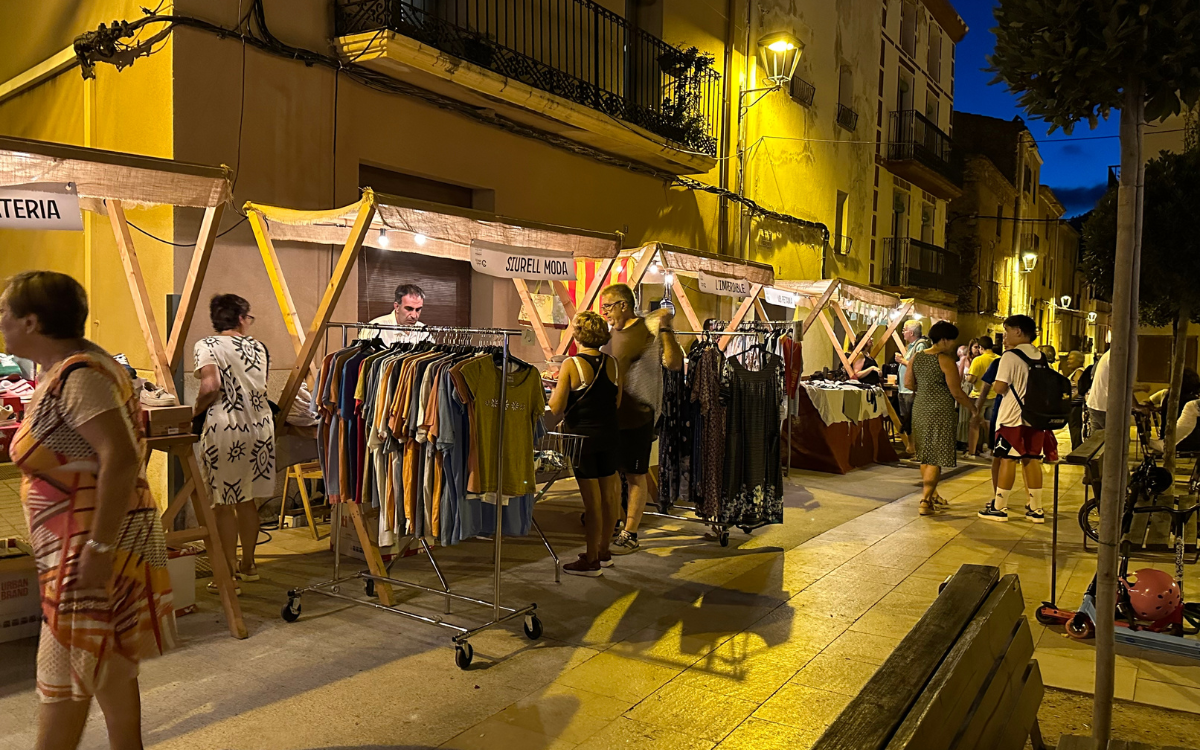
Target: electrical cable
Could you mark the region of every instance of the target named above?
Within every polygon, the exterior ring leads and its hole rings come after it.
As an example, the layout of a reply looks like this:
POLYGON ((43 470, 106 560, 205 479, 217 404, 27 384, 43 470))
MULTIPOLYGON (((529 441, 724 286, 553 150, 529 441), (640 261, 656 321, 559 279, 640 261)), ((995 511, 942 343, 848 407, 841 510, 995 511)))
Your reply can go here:
POLYGON ((153 53, 152 44, 169 34, 177 25, 213 34, 221 38, 235 38, 261 51, 302 62, 307 66, 320 66, 342 72, 356 82, 382 92, 415 98, 443 110, 452 111, 493 126, 611 166, 623 167, 629 171, 660 180, 672 186, 719 196, 745 207, 750 215, 767 218, 819 232, 823 242, 828 242, 830 231, 825 225, 766 208, 754 201, 732 191, 614 156, 563 137, 520 123, 493 110, 474 106, 397 80, 355 63, 346 63, 335 57, 285 44, 271 33, 267 25, 262 0, 253 0, 250 11, 261 38, 247 25, 246 30, 232 29, 189 16, 151 14, 134 21, 114 21, 111 26, 103 24, 95 31, 87 32, 76 38, 74 46, 84 78, 95 77, 95 64, 100 61, 110 62, 120 70, 131 65, 136 58, 153 53), (120 40, 133 36, 140 28, 153 23, 167 24, 167 29, 137 47, 122 48, 120 40))
MULTIPOLYGON (((177 243, 166 240, 159 237, 138 226, 131 221, 127 221, 130 227, 144 235, 162 244, 174 247, 187 248, 195 247, 196 242, 190 243, 177 243)), ((229 233, 248 220, 248 217, 244 216, 240 220, 225 230, 217 234, 215 238, 220 238, 229 233)))

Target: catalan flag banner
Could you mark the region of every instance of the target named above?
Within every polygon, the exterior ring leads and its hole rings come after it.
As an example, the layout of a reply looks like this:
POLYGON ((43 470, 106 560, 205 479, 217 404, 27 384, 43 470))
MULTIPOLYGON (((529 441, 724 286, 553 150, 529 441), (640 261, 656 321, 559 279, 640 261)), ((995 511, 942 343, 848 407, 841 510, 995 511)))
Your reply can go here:
MULTIPOLYGON (((575 259, 576 268, 575 280, 566 282, 568 291, 578 310, 582 307, 587 291, 591 286, 597 276, 609 262, 605 260, 575 259)), ((629 282, 629 276, 635 262, 633 258, 619 258, 613 265, 607 279, 603 282, 602 287, 612 284, 629 282)), ((591 309, 598 311, 599 303, 598 297, 591 309)))

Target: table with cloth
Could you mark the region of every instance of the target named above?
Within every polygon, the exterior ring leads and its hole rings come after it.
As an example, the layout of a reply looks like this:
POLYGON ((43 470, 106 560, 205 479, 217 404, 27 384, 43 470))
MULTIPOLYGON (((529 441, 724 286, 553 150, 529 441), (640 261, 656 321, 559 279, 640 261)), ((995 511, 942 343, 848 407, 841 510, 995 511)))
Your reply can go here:
POLYGON ((792 431, 792 466, 796 468, 843 474, 857 468, 875 463, 887 463, 899 460, 886 431, 887 410, 885 405, 886 395, 880 387, 865 388, 806 382, 798 390, 792 409, 793 419, 789 421, 792 431))

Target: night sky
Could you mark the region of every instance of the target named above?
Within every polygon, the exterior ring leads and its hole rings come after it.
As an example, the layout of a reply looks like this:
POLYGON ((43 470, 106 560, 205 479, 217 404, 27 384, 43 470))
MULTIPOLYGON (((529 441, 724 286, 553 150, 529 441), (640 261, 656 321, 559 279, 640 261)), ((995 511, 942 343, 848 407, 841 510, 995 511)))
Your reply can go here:
POLYGON ((954 105, 956 110, 1008 119, 1020 115, 1038 142, 1044 164, 1040 182, 1052 188, 1071 216, 1090 210, 1106 189, 1108 165, 1119 164, 1118 116, 1116 112, 1106 121, 1101 121, 1095 130, 1090 130, 1086 122, 1078 125, 1069 137, 1058 129, 1053 136, 1047 136, 1048 126, 1044 121, 1029 118, 1019 107, 1015 96, 1009 93, 1003 84, 988 85, 994 75, 983 71, 996 40, 991 31, 995 24, 992 12, 997 0, 951 0, 971 30, 956 49, 954 105))

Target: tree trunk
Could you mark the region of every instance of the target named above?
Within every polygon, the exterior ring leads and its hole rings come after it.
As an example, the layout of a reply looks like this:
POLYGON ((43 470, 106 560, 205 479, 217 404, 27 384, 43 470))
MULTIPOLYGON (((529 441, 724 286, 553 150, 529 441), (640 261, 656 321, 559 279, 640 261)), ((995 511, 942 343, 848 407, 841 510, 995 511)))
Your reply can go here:
POLYGON ((1164 467, 1174 478, 1176 468, 1176 426, 1182 394, 1181 386, 1186 357, 1186 345, 1191 311, 1187 301, 1183 300, 1174 322, 1174 340, 1172 352, 1170 384, 1163 423, 1164 467))
POLYGON ((1117 239, 1112 307, 1112 344, 1109 354, 1109 382, 1105 447, 1102 468, 1100 541, 1098 551, 1096 599, 1096 672, 1093 720, 1093 736, 1097 750, 1107 748, 1110 741, 1115 669, 1114 622, 1119 539, 1122 509, 1127 488, 1129 443, 1128 432, 1131 403, 1132 365, 1135 360, 1137 295, 1140 275, 1140 201, 1142 160, 1141 151, 1144 110, 1144 90, 1141 80, 1133 79, 1124 90, 1125 103, 1120 112, 1121 168, 1118 208, 1117 239))

